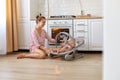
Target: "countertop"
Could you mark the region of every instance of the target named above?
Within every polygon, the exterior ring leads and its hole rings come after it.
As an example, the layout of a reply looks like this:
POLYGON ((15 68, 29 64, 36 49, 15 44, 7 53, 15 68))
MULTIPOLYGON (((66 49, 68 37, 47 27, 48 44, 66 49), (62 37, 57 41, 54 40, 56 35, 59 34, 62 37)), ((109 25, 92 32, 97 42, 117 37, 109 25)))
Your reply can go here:
MULTIPOLYGON (((96 16, 89 16, 85 15, 83 16, 77 16, 74 18, 47 18, 47 20, 64 20, 77 19, 102 19, 104 17, 96 16)), ((36 20, 33 18, 31 19, 29 20, 36 20)))

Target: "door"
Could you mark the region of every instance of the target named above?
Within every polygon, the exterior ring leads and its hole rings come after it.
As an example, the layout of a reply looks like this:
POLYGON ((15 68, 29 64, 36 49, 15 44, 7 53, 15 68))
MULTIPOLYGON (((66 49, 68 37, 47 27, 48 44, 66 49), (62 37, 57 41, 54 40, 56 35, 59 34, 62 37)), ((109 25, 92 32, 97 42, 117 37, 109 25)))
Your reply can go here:
POLYGON ((91 19, 87 22, 89 22, 89 50, 100 51, 102 51, 103 45, 103 23, 102 19, 91 19))

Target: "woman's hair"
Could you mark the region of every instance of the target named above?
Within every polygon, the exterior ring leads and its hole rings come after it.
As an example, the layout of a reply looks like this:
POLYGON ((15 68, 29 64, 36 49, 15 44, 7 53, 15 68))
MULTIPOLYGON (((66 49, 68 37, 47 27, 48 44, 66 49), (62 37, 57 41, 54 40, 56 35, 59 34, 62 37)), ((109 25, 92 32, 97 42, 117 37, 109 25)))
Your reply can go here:
POLYGON ((39 22, 43 19, 47 19, 43 16, 41 16, 37 15, 36 18, 36 24, 38 24, 38 22, 39 22))

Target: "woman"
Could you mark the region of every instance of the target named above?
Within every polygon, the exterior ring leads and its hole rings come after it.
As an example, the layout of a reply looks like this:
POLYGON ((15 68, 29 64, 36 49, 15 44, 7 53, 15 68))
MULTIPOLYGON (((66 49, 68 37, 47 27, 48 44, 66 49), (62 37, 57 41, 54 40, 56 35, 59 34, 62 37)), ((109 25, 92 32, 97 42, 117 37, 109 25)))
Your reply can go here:
POLYGON ((34 29, 33 29, 31 33, 30 46, 30 50, 31 54, 25 54, 25 53, 18 55, 17 59, 18 57, 18 59, 23 58, 30 58, 39 59, 43 59, 47 57, 47 53, 48 53, 51 51, 46 48, 45 47, 45 39, 48 39, 48 41, 53 43, 56 41, 54 39, 50 38, 44 29, 42 29, 44 26, 46 22, 46 18, 42 16, 39 17, 35 19, 37 19, 37 24, 34 29))

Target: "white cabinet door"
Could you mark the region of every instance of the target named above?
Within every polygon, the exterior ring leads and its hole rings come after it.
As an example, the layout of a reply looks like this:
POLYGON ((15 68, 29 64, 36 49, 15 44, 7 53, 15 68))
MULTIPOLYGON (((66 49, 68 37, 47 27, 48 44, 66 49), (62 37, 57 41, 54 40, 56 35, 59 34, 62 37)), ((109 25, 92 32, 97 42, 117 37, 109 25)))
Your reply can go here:
POLYGON ((33 20, 31 21, 30 22, 30 33, 34 27, 35 29, 36 23, 36 22, 37 21, 33 20))
POLYGON ((88 50, 88 24, 87 19, 83 19, 79 20, 81 19, 78 19, 74 20, 74 37, 76 38, 77 36, 77 39, 82 39, 80 38, 84 39, 84 44, 77 49, 80 50, 88 50))
POLYGON ((103 23, 102 19, 91 19, 87 22, 89 22, 89 50, 101 51, 103 47, 103 23))
POLYGON ((19 45, 18 43, 19 46, 19 49, 29 49, 29 45, 30 35, 30 26, 26 23, 22 23, 18 25, 18 34, 19 38, 18 36, 19 42, 18 40, 19 45))
POLYGON ((29 12, 30 8, 30 4, 29 1, 31 0, 17 0, 17 2, 18 6, 17 4, 18 10, 18 45, 19 49, 29 49, 29 45, 30 35, 30 10, 29 12))
POLYGON ((21 22, 30 21, 30 0, 17 0, 17 6, 18 18, 18 22, 21 22))

